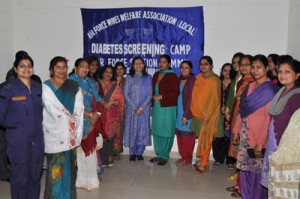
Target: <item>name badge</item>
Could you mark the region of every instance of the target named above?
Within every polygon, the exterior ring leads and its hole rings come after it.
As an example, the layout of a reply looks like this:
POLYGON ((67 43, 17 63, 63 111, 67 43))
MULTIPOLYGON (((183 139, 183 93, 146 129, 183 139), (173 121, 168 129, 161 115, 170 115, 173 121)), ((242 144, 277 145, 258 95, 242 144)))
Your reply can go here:
POLYGON ((21 101, 26 100, 26 96, 19 96, 15 97, 12 97, 12 101, 21 101))

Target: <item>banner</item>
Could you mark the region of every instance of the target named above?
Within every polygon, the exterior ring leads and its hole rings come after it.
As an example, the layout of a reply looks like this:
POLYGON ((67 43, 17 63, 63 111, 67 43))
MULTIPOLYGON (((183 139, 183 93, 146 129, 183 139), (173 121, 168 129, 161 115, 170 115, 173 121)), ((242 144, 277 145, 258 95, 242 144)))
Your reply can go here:
POLYGON ((113 65, 117 62, 121 61, 129 68, 134 57, 138 55, 144 58, 148 73, 152 75, 158 68, 158 60, 161 54, 168 54, 171 58, 171 67, 179 76, 180 72, 179 65, 184 60, 190 60, 193 64, 193 70, 194 74, 199 74, 199 59, 203 56, 204 46, 204 30, 203 11, 202 7, 186 7, 184 8, 132 8, 110 9, 81 9, 83 24, 84 56, 91 54, 95 54, 99 59, 101 65, 113 65))

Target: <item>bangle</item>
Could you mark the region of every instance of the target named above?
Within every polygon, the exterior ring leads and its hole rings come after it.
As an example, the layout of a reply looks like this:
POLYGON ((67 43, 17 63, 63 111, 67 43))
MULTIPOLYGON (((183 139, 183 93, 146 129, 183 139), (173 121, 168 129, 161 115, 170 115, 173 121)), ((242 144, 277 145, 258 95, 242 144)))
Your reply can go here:
POLYGON ((89 117, 91 118, 93 114, 94 113, 90 112, 89 117))
POLYGON ((143 111, 143 108, 139 108, 139 109, 143 111))

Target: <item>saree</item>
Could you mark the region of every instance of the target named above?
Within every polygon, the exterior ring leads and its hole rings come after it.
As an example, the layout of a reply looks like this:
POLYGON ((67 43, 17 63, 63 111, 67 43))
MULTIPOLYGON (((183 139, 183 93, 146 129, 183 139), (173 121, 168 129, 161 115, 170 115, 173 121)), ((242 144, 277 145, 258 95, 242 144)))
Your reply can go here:
MULTIPOLYGON (((81 137, 82 133, 77 131, 78 129, 78 124, 83 122, 83 104, 82 97, 77 97, 79 92, 81 95, 77 82, 70 80, 66 80, 60 88, 56 89, 49 80, 44 82, 43 89, 44 90, 43 95, 45 108, 44 113, 44 119, 47 121, 49 117, 55 118, 57 113, 61 115, 55 121, 51 121, 52 126, 59 126, 63 120, 65 126, 69 127, 64 130, 63 128, 55 128, 60 130, 60 134, 66 134, 66 136, 57 136, 67 143, 64 148, 60 147, 60 148, 54 146, 52 140, 49 135, 51 129, 47 129, 48 134, 45 138, 45 143, 50 140, 49 149, 51 145, 58 152, 52 153, 46 153, 47 163, 48 161, 47 168, 46 182, 44 196, 46 199, 50 198, 65 199, 74 199, 77 197, 75 184, 76 180, 76 154, 75 147, 79 145, 81 140, 81 137), (66 120, 62 119, 63 115, 67 116, 66 120), (78 119, 78 113, 80 117, 78 119)), ((48 128, 50 126, 44 126, 44 128, 48 128)), ((79 129, 82 130, 82 125, 79 129)))
POLYGON ((110 139, 114 138, 113 145, 113 151, 117 153, 123 152, 122 151, 121 134, 121 123, 124 119, 125 100, 120 86, 115 82, 110 82, 109 84, 103 85, 100 81, 99 86, 99 91, 98 89, 99 94, 103 99, 104 102, 114 101, 118 102, 116 104, 111 107, 111 109, 105 109, 106 122, 104 126, 105 136, 102 136, 106 139, 110 139))
MULTIPOLYGON (((90 118, 84 115, 83 132, 83 138, 81 143, 81 147, 77 148, 77 163, 78 167, 76 183, 76 187, 82 187, 88 190, 99 188, 99 182, 97 172, 97 156, 96 151, 97 139, 96 139, 99 135, 99 131, 93 131, 94 127, 90 123, 90 118)), ((95 86, 90 78, 86 77, 81 79, 78 75, 74 74, 69 77, 78 82, 80 87, 83 94, 85 111, 92 112, 92 103, 94 98, 98 103, 103 101, 97 93, 95 86)))
POLYGON ((200 157, 200 161, 201 165, 206 166, 209 164, 209 155, 214 137, 216 136, 217 130, 217 124, 220 112, 220 103, 221 95, 220 97, 221 89, 221 82, 216 74, 212 74, 207 77, 203 77, 203 74, 199 74, 197 79, 194 85, 192 95, 191 110, 193 117, 190 127, 191 130, 195 132, 198 136, 197 157, 200 157), (207 124, 204 125, 202 124, 203 120, 207 120, 207 124))

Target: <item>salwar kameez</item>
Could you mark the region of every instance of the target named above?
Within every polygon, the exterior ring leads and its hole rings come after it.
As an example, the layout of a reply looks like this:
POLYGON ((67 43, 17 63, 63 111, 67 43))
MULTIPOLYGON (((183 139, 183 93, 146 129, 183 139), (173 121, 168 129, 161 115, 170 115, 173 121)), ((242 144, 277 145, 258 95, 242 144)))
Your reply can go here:
POLYGON ((195 142, 195 136, 196 136, 194 132, 190 130, 191 119, 187 120, 185 125, 182 124, 182 120, 184 112, 183 105, 183 97, 182 93, 184 86, 181 82, 180 87, 180 94, 178 98, 177 114, 176 125, 176 134, 179 152, 182 157, 182 161, 184 161, 184 163, 189 163, 192 161, 195 142))
MULTIPOLYGON (((171 149, 173 145, 175 130, 176 122, 176 106, 165 107, 161 107, 160 102, 158 101, 154 101, 154 106, 152 112, 153 117, 152 120, 152 132, 154 145, 154 149, 157 156, 157 157, 162 159, 167 160, 170 158, 169 156, 171 149)), ((155 87, 155 91, 154 95, 159 95, 158 85, 157 83, 155 87)))

